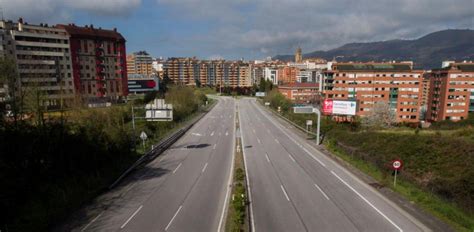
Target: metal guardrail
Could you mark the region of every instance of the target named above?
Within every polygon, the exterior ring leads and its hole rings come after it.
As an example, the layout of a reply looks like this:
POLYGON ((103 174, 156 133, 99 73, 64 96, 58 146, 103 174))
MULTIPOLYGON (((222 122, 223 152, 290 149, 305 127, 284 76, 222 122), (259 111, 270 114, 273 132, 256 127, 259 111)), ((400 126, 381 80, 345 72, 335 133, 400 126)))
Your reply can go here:
POLYGON ((146 164, 154 159, 166 150, 172 145, 180 138, 192 127, 210 111, 214 107, 216 103, 215 103, 209 108, 210 109, 195 119, 188 125, 183 127, 166 138, 161 140, 154 148, 141 157, 124 172, 109 186, 109 189, 116 187, 124 178, 136 169, 136 168, 146 164))

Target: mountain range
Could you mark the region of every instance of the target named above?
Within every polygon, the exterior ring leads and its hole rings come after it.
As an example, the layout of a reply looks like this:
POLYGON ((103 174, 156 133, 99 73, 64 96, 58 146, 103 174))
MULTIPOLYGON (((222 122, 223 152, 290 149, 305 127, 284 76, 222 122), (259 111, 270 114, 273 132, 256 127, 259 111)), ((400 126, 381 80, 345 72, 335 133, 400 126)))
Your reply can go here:
MULTIPOLYGON (((420 38, 412 40, 402 40, 400 39, 376 42, 360 43, 349 43, 337 48, 326 51, 316 51, 305 54, 303 54, 303 58, 323 58, 327 60, 332 60, 336 57, 338 62, 345 61, 358 61, 362 62, 373 61, 413 61, 416 68, 430 69, 435 68, 441 68, 441 61, 452 60, 458 61, 469 60, 474 60, 474 30, 466 29, 462 30, 456 29, 450 29, 431 33, 420 38)), ((272 58, 288 62, 294 60, 294 55, 278 55, 272 58)))

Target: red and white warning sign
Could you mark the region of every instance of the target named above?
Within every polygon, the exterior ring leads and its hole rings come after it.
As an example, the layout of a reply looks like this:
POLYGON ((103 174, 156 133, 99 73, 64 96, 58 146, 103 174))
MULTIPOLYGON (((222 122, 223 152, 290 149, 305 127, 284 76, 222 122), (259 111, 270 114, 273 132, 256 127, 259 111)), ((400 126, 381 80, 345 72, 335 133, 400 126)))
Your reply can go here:
POLYGON ((403 166, 401 165, 403 165, 401 160, 394 160, 392 163, 392 165, 393 169, 398 170, 403 166))

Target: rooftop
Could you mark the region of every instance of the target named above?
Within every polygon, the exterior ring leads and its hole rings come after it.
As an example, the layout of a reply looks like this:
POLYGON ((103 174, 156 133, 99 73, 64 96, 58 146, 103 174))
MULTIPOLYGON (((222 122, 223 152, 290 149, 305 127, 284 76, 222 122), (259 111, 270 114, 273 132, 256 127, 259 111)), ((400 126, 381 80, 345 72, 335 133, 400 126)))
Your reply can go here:
POLYGON ((70 24, 66 25, 62 24, 59 24, 55 26, 58 28, 63 28, 72 36, 70 37, 91 38, 91 39, 98 38, 102 38, 106 39, 113 40, 125 41, 124 37, 119 33, 118 33, 116 29, 110 30, 100 28, 96 28, 95 29, 93 25, 88 26, 87 24, 85 27, 77 26, 74 24, 70 24))

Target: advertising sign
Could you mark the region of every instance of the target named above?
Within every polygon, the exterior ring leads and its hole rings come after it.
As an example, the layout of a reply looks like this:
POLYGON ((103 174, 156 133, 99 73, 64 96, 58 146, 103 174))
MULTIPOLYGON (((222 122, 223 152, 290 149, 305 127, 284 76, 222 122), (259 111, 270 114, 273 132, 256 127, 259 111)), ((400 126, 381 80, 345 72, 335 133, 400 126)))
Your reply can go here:
POLYGON ((356 101, 339 100, 325 99, 323 103, 323 112, 326 114, 348 115, 356 115, 356 111, 357 107, 356 101))
POLYGON ((323 113, 326 114, 332 114, 333 106, 333 100, 331 99, 325 99, 323 102, 323 113))

